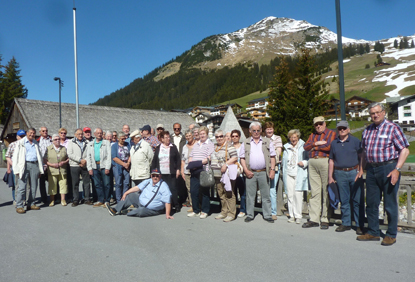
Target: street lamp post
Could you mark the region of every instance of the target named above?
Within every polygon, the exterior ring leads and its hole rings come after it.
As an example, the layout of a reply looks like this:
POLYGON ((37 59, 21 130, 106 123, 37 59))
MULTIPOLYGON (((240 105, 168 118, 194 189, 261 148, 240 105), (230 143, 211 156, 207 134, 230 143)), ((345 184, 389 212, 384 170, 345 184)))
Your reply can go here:
POLYGON ((59 128, 62 128, 62 124, 61 120, 62 122, 61 113, 61 89, 64 85, 63 86, 63 82, 59 77, 55 77, 54 79, 55 81, 59 81, 59 128))
POLYGON ((338 54, 338 58, 339 80, 339 92, 340 100, 341 116, 341 120, 346 120, 345 103, 344 79, 343 59, 342 44, 342 38, 341 21, 340 4, 340 0, 336 0, 335 2, 336 10, 336 16, 337 34, 338 54))

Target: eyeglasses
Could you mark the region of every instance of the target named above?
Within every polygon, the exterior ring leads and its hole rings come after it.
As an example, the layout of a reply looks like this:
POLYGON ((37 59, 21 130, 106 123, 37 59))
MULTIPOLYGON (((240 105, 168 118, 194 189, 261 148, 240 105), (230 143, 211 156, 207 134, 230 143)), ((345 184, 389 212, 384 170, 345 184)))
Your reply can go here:
POLYGON ((371 112, 370 114, 371 116, 376 115, 378 115, 384 111, 382 110, 383 111, 371 112))
POLYGON ((338 131, 348 130, 347 129, 346 127, 338 127, 338 129, 337 127, 338 131))
POLYGON ((261 130, 251 130, 251 132, 257 133, 261 132, 261 130))
POLYGON ((48 132, 48 130, 43 130, 40 132, 48 132))
POLYGON ((219 136, 215 136, 216 139, 225 137, 222 135, 219 136))
POLYGON ((54 140, 51 140, 55 142, 61 140, 59 139, 52 139, 54 140))
POLYGON ((324 122, 318 122, 313 125, 315 126, 322 126, 324 122))
POLYGON ((154 175, 150 175, 155 178, 157 177, 157 178, 161 176, 158 174, 152 174, 154 175))
POLYGON ((174 128, 174 130, 181 130, 181 128, 174 128))
POLYGON ((230 137, 234 138, 239 138, 239 136, 237 135, 234 135, 230 137))
POLYGON ((60 132, 59 134, 65 134, 66 135, 68 133, 64 132, 60 132))

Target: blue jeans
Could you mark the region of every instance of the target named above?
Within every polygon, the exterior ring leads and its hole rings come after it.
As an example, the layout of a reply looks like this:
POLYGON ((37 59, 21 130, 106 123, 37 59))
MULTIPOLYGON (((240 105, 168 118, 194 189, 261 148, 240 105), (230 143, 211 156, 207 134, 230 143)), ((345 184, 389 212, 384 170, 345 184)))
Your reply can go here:
POLYGON ((123 167, 120 174, 117 167, 118 166, 113 166, 113 172, 115 180, 115 183, 116 199, 118 203, 121 199, 123 194, 129 189, 130 175, 128 171, 124 168, 123 167))
POLYGON ((236 195, 236 191, 238 191, 240 196, 240 212, 242 212, 246 214, 246 188, 245 177, 243 176, 239 176, 236 178, 235 187, 235 197, 236 195))
POLYGON ((349 171, 334 170, 334 177, 337 183, 339 190, 340 199, 341 203, 342 221, 342 225, 347 226, 351 226, 351 209, 350 205, 352 202, 354 218, 357 227, 363 227, 364 221, 364 196, 362 187, 363 185, 363 180, 359 179, 355 183, 355 178, 357 174, 358 170, 357 169, 349 171))
POLYGON ((200 173, 195 174, 197 175, 192 174, 190 180, 190 190, 192 201, 192 205, 193 211, 194 213, 198 213, 201 211, 207 214, 209 213, 210 209, 210 196, 209 194, 210 188, 201 187, 200 184, 200 173), (202 203, 201 208, 200 210, 199 201, 199 194, 202 193, 202 203))
POLYGON ((390 184, 391 178, 386 176, 396 167, 396 162, 377 167, 372 167, 369 163, 368 165, 366 179, 366 210, 368 222, 368 234, 375 236, 380 236, 379 223, 379 205, 383 192, 384 202, 384 208, 388 217, 388 229, 385 235, 396 239, 397 232, 398 214, 397 193, 399 188, 400 176, 395 185, 390 184))
POLYGON ((275 174, 275 175, 274 179, 270 179, 270 190, 271 208, 271 214, 273 215, 277 215, 277 190, 279 177, 280 169, 278 169, 278 170, 275 174))
POLYGON ((92 176, 95 186, 97 194, 97 198, 98 202, 104 203, 105 202, 110 202, 111 197, 110 190, 110 175, 105 174, 105 169, 100 169, 100 165, 98 163, 97 165, 97 169, 93 169, 93 176, 92 176))

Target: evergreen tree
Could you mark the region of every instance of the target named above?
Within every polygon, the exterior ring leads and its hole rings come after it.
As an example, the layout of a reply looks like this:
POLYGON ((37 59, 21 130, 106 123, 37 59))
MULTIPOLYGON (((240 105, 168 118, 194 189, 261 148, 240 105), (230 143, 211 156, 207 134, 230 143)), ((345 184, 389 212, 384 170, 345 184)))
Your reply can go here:
POLYGON ((402 39, 401 38, 399 45, 399 49, 403 49, 404 48, 404 44, 402 39))
POLYGON ((313 130, 313 125, 312 121, 315 116, 324 115, 328 109, 326 84, 317 73, 316 64, 308 49, 303 49, 292 78, 288 69, 286 62, 281 62, 273 81, 270 84, 270 91, 269 96, 271 101, 268 110, 270 116, 269 120, 273 121, 276 126, 276 131, 286 143, 288 131, 295 128, 300 130, 303 136, 308 136, 313 130))
POLYGON ((19 65, 14 56, 8 63, 5 67, 5 71, 3 77, 1 81, 0 106, 0 122, 4 123, 11 109, 11 106, 15 98, 27 98, 28 91, 22 83, 20 74, 19 65))
POLYGON ((288 64, 285 58, 281 58, 280 64, 276 68, 276 72, 274 76, 274 80, 271 81, 269 85, 270 90, 269 95, 269 102, 267 111, 270 117, 269 120, 274 121, 275 131, 286 141, 287 134, 290 129, 291 123, 290 119, 292 114, 296 114, 292 110, 293 99, 292 94, 292 78, 289 72, 288 64))
POLYGON ((367 43, 366 42, 365 49, 366 53, 370 53, 370 45, 367 43))
POLYGON ((415 47, 414 42, 414 40, 412 38, 411 44, 411 48, 414 48, 415 47))
POLYGON ((365 49, 363 45, 364 44, 359 44, 359 54, 362 55, 365 53, 365 49))
POLYGON ((300 129, 303 136, 307 136, 312 133, 313 129, 314 129, 312 121, 314 117, 325 115, 328 109, 329 105, 327 102, 328 98, 328 92, 326 88, 327 83, 322 80, 320 76, 316 75, 316 67, 314 59, 310 54, 310 49, 303 49, 302 52, 303 53, 298 62, 295 74, 295 78, 293 82, 294 86, 294 95, 295 99, 294 102, 297 107, 296 111, 296 116, 292 118, 292 124, 297 126, 296 128, 300 129))
POLYGON ((398 42, 396 38, 394 41, 394 48, 396 48, 397 50, 398 46, 398 42))

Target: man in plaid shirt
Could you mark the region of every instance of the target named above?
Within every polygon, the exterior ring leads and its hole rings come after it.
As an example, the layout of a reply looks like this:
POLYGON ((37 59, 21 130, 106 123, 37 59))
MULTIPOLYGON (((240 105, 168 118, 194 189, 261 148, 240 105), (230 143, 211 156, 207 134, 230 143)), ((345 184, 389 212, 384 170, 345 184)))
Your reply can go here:
POLYGON ((307 141, 304 145, 304 150, 309 152, 309 181, 311 190, 310 207, 309 211, 310 221, 303 224, 302 228, 318 227, 321 220, 320 229, 327 230, 329 227, 329 203, 327 186, 328 184, 328 168, 329 166, 328 159, 332 142, 336 136, 334 131, 327 128, 324 117, 320 116, 314 118, 313 121, 315 132, 310 135, 307 141))
POLYGON ((358 241, 380 241, 379 218, 379 206, 381 197, 383 192, 384 204, 384 208, 388 217, 388 228, 385 236, 381 244, 387 246, 394 244, 396 242, 398 215, 397 193, 399 189, 400 173, 402 167, 409 153, 409 144, 401 128, 396 124, 385 119, 385 109, 383 104, 379 103, 374 103, 369 106, 369 112, 372 119, 373 123, 365 129, 362 135, 362 148, 364 149, 366 158, 362 158, 361 169, 356 177, 356 180, 362 176, 364 168, 367 162, 366 187, 366 210, 368 222, 368 233, 357 237, 358 241))
POLYGON ((144 128, 140 128, 142 139, 149 143, 153 150, 154 153, 156 148, 161 142, 156 138, 156 137, 150 134, 151 130, 151 127, 148 125, 146 125, 142 127, 144 128))

